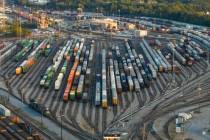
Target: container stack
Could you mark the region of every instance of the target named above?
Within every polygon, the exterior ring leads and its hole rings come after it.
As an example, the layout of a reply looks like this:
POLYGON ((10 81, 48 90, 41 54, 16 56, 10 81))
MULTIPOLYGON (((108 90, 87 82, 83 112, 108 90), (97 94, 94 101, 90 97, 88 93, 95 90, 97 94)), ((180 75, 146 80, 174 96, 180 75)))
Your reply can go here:
MULTIPOLYGON (((41 46, 42 46, 44 41, 39 45, 38 46, 38 41, 34 41, 31 45, 35 47, 32 48, 35 48, 32 52, 27 58, 27 59, 22 62, 19 67, 16 68, 16 75, 20 75, 22 73, 26 73, 38 60, 40 56, 40 50, 39 50, 41 46)), ((16 61, 17 59, 18 58, 18 60, 21 58, 19 57, 23 55, 19 55, 19 52, 16 56, 16 61), (17 56, 18 54, 18 57, 17 56)), ((20 54, 22 52, 21 50, 20 54)))
MULTIPOLYGON (((74 64, 69 74, 67 82, 67 85, 64 92, 63 99, 66 103, 69 99, 71 100, 75 100, 77 88, 80 80, 81 68, 81 66, 78 68, 80 56, 81 54, 81 52, 84 46, 84 39, 82 38, 80 43, 76 43, 76 44, 73 51, 74 51, 75 61, 74 59, 74 64)), ((80 83, 82 84, 82 80, 80 83)))

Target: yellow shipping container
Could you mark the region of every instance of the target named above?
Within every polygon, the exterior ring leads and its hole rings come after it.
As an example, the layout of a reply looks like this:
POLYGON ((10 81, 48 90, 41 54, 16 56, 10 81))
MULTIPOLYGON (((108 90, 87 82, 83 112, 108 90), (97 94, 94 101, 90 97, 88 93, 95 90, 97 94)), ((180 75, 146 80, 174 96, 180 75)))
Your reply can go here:
POLYGON ((17 68, 16 69, 16 75, 18 75, 22 73, 22 69, 23 68, 19 67, 17 68))
POLYGON ((102 108, 106 109, 108 106, 107 101, 102 101, 102 108))

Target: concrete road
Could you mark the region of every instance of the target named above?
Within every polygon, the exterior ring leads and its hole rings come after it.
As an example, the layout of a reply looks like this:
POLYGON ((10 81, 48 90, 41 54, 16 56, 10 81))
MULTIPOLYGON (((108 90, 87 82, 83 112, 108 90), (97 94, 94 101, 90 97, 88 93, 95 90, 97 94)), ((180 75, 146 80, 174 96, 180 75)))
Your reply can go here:
MULTIPOLYGON (((38 122, 41 122, 41 117, 40 113, 37 112, 33 110, 27 105, 23 103, 19 100, 16 98, 12 96, 9 96, 9 100, 10 104, 11 104, 16 107, 19 108, 19 113, 20 111, 22 112, 28 116, 29 116, 34 120, 38 122)), ((56 138, 54 136, 54 139, 56 139, 61 137, 61 130, 60 126, 56 124, 56 123, 49 119, 45 117, 43 117, 43 126, 49 130, 49 131, 53 133, 58 137, 56 138)), ((71 134, 71 132, 70 132, 65 129, 63 129, 62 132, 63 140, 79 140, 78 138, 71 134)), ((5 89, 4 85, 1 79, 0 84, 0 96, 7 96, 8 98, 8 92, 7 92, 4 90, 1 89, 3 88, 5 89)))

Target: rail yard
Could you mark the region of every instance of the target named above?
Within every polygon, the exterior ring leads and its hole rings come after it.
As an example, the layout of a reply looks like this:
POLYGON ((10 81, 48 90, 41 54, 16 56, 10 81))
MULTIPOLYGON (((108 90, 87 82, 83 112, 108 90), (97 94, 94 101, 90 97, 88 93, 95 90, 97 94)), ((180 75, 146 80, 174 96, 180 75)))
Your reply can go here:
MULTIPOLYGON (((5 84, 10 88, 10 95, 20 100, 30 108, 59 124, 62 115, 62 126, 72 134, 81 139, 99 139, 108 134, 112 134, 111 130, 119 125, 119 120, 127 124, 132 123, 133 119, 138 120, 137 114, 142 118, 141 111, 142 107, 146 107, 153 106, 158 101, 168 98, 157 105, 159 109, 164 108, 166 111, 169 105, 175 101, 168 97, 168 92, 177 92, 177 97, 181 91, 183 95, 178 97, 188 100, 186 103, 195 103, 204 101, 196 98, 191 100, 187 99, 196 95, 193 91, 187 90, 189 85, 206 74, 206 77, 198 81, 204 91, 203 82, 208 83, 209 63, 209 56, 210 38, 206 32, 200 29, 185 29, 184 25, 174 24, 159 20, 153 21, 152 19, 146 18, 135 19, 135 20, 117 17, 106 17, 117 21, 120 29, 114 32, 115 27, 105 30, 98 22, 88 26, 88 30, 82 28, 90 19, 83 21, 75 22, 78 27, 76 31, 73 26, 71 29, 61 28, 61 32, 65 32, 65 38, 53 36, 49 36, 42 38, 31 37, 11 40, 11 41, 4 39, 0 45, 0 65, 1 76, 4 77, 5 84), (130 24, 134 24, 137 31, 130 30, 130 24), (186 87, 185 94, 180 89, 186 87)), ((129 137, 134 139, 140 136, 146 137, 142 132, 138 133, 142 127, 142 123, 138 123, 128 131, 129 137)), ((148 122, 155 119, 154 114, 157 112, 151 110, 149 118, 144 117, 141 121, 148 122)), ((145 133, 150 133, 148 128, 145 133)), ((114 26, 116 22, 112 21, 114 26)), ((147 114, 142 111, 142 114, 147 114)))

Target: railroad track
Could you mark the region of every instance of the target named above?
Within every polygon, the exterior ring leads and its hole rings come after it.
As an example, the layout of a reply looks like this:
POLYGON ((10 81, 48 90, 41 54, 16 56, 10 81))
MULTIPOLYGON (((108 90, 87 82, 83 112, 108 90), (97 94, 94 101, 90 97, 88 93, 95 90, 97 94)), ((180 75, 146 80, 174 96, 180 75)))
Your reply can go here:
MULTIPOLYGON (((179 105, 177 105, 177 101, 180 101, 180 99, 184 100, 187 99, 192 98, 192 96, 196 96, 196 92, 195 95, 193 95, 191 91, 187 91, 188 94, 184 94, 184 96, 180 97, 179 98, 174 100, 167 104, 167 103, 162 102, 154 107, 151 112, 149 112, 143 120, 142 122, 148 122, 147 128, 149 128, 147 133, 151 130, 150 123, 155 119, 161 116, 166 113, 170 112, 172 110, 177 110, 177 109, 185 107, 190 106, 196 105, 204 103, 205 105, 202 106, 206 106, 210 105, 209 101, 210 97, 210 95, 208 95, 208 93, 201 98, 200 97, 196 98, 192 99, 194 100, 189 100, 189 101, 183 104, 179 105), (175 103, 175 106, 169 106, 174 103, 175 103)), ((156 138, 158 140, 160 139, 160 136, 154 132, 154 134, 153 134, 156 138)), ((139 129, 140 131, 140 128, 139 129)))
MULTIPOLYGON (((90 94, 92 102, 82 105, 79 103, 69 101, 68 103, 63 103, 62 98, 64 90, 65 84, 62 85, 61 89, 57 93, 53 89, 54 85, 51 85, 49 89, 45 90, 39 88, 39 77, 43 69, 47 69, 45 65, 49 65, 49 62, 52 57, 46 59, 45 61, 42 57, 37 64, 28 71, 25 75, 17 76, 13 76, 11 79, 12 88, 23 87, 27 87, 22 91, 26 91, 29 87, 28 93, 24 94, 24 98, 28 102, 28 98, 33 98, 37 99, 41 97, 44 99, 40 102, 47 106, 52 107, 52 111, 55 117, 61 109, 66 110, 65 118, 66 118, 65 122, 69 128, 74 127, 80 131, 80 127, 76 122, 77 115, 82 115, 82 116, 88 124, 90 126, 97 132, 99 133, 101 124, 101 119, 103 123, 102 126, 102 130, 105 130, 107 126, 111 123, 120 119, 125 115, 125 112, 131 105, 136 99, 138 103, 137 107, 141 107, 145 104, 153 102, 160 96, 164 94, 167 89, 166 86, 169 81, 170 81, 169 77, 170 73, 159 74, 161 75, 156 79, 158 80, 153 81, 148 89, 144 89, 137 93, 123 93, 117 97, 119 97, 119 106, 115 107, 109 106, 111 107, 111 111, 100 109, 102 108, 94 108, 93 103, 94 95, 90 94), (110 122, 107 116, 110 116, 110 112, 113 117, 113 121, 110 122), (82 111, 80 113, 79 108, 82 107, 82 111), (95 118, 95 120, 92 119, 95 118)), ((95 49, 96 52, 100 52, 101 46, 106 46, 108 50, 112 44, 120 46, 120 51, 122 54, 126 53, 126 49, 123 43, 118 40, 111 40, 108 44, 106 40, 95 41, 100 46, 95 49)), ((205 72, 199 69, 205 69, 206 64, 202 61, 196 64, 192 69, 184 67, 183 69, 195 76, 189 78, 189 82, 195 78, 197 78, 196 72, 205 72)), ((14 71, 14 64, 11 60, 4 65, 8 66, 4 71, 5 75, 9 73, 9 71, 14 71)), ((183 79, 187 77, 186 74, 182 74, 178 75, 175 75, 175 79, 177 83, 183 83, 183 79)), ((94 68, 94 66, 90 66, 93 71, 101 71, 94 68)), ((89 92, 94 93, 94 87, 93 85, 89 92)), ((139 47, 135 49, 140 53, 139 47)), ((14 93, 15 96, 20 97, 17 93, 14 93)), ((71 66, 69 66, 67 74, 69 71, 71 66)), ((94 84, 94 75, 92 78, 94 84)), ((53 56, 52 51, 50 56, 53 56)), ((55 79, 53 79, 53 84, 55 79)))
MULTIPOLYGON (((205 76, 209 74, 209 70, 208 72, 195 80, 195 79, 191 81, 189 81, 189 83, 184 85, 183 87, 177 89, 165 94, 164 96, 166 97, 170 95, 172 97, 176 95, 175 93, 177 93, 181 91, 181 90, 185 88, 185 90, 189 89, 189 86, 195 83, 196 82, 200 81, 204 81, 204 80, 209 78, 205 77, 205 76), (203 78, 205 79, 202 79, 203 78), (174 92, 175 91, 177 92, 174 92)), ((163 101, 164 97, 159 97, 160 99, 157 98, 156 100, 149 104, 146 104, 144 107, 139 107, 137 106, 133 111, 132 115, 135 115, 136 114, 143 109, 148 106, 152 106, 150 104, 155 104, 158 100, 162 99, 163 101)), ((130 117, 131 114, 128 114, 118 119, 118 121, 122 121, 128 119, 126 118, 130 117)), ((116 122, 112 124, 111 123, 108 127, 110 128, 113 127, 116 123, 116 122)), ((157 103, 156 107, 158 105, 157 103)), ((107 129, 106 131, 108 131, 107 129)))

